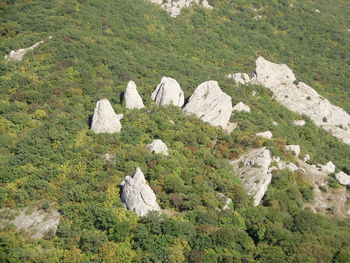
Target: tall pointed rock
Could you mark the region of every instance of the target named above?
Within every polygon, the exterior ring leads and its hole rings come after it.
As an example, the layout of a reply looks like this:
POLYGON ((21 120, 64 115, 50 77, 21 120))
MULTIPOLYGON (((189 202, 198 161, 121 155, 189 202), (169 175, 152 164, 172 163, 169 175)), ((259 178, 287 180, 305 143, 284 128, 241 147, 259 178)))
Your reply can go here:
POLYGON ((123 117, 123 114, 116 114, 112 106, 109 101, 110 100, 105 99, 101 99, 103 100, 98 101, 95 108, 92 121, 91 128, 95 133, 111 133, 109 134, 120 132, 120 131, 122 127, 120 121, 123 117))

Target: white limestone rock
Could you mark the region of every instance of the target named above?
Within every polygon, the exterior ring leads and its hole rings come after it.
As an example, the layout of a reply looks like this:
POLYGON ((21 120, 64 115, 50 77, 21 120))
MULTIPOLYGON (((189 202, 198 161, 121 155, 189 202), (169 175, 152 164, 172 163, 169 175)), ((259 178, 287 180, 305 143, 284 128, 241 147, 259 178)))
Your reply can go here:
POLYGON ((143 103, 142 99, 137 90, 135 82, 131 81, 128 82, 127 87, 124 94, 125 105, 127 109, 140 109, 145 107, 143 103))
POLYGON ((273 137, 273 135, 271 131, 264 131, 266 132, 262 132, 256 133, 256 136, 261 137, 268 139, 272 139, 273 137))
POLYGON ((240 102, 233 107, 233 111, 244 112, 251 112, 251 111, 250 107, 242 102, 240 102))
POLYGON ((219 86, 217 81, 212 80, 203 83, 198 86, 189 100, 184 109, 187 113, 194 114, 205 122, 206 122, 214 126, 220 126, 225 129, 226 128, 232 113, 232 106, 231 97, 222 91, 219 86))
POLYGON ((301 127, 305 125, 306 121, 305 123, 305 120, 297 120, 293 121, 293 124, 297 126, 301 126, 301 127))
POLYGON ((92 120, 91 129, 92 130, 96 133, 111 133, 109 134, 120 132, 120 131, 122 127, 120 121, 123 117, 123 114, 121 114, 117 115, 114 111, 113 107, 107 99, 103 99, 99 101, 98 101, 95 108, 94 113, 92 120))
POLYGON ((329 173, 334 173, 336 168, 336 166, 332 163, 334 162, 330 161, 325 165, 321 165, 321 168, 325 171, 329 173))
POLYGON ((231 162, 236 174, 240 177, 242 182, 248 193, 250 195, 254 198, 254 206, 258 206, 262 199, 272 178, 272 176, 269 170, 269 167, 272 161, 270 151, 265 148, 254 149, 240 157, 240 158, 231 162))
POLYGON ((310 161, 311 158, 309 154, 305 154, 303 161, 306 162, 310 161))
POLYGON ((227 75, 227 78, 232 79, 234 80, 232 81, 234 81, 236 85, 245 85, 250 83, 250 76, 249 78, 248 74, 244 73, 234 73, 227 75))
POLYGON ((238 123, 234 122, 228 122, 228 123, 225 129, 223 130, 228 134, 229 134, 233 132, 238 126, 238 123))
POLYGON ((108 162, 111 163, 115 164, 115 156, 116 155, 107 153, 103 155, 103 159, 108 162))
POLYGON ((268 61, 261 57, 256 60, 256 67, 252 81, 253 83, 262 85, 270 89, 273 93, 276 100, 290 110, 299 114, 308 116, 316 125, 321 127, 347 144, 350 144, 350 115, 341 108, 332 104, 325 98, 319 95, 314 89, 302 82, 296 83, 296 79, 291 69, 286 64, 276 64, 268 61))
POLYGON ((176 17, 180 15, 182 9, 188 7, 190 7, 194 5, 198 5, 204 8, 208 9, 212 9, 213 7, 209 4, 207 0, 147 0, 149 1, 156 4, 160 5, 166 12, 168 12, 171 17, 176 17))
POLYGON ((40 239, 44 237, 49 234, 55 234, 57 230, 60 220, 60 214, 58 211, 46 212, 40 209, 32 209, 26 208, 19 210, 14 210, 7 208, 3 208, 5 209, 0 209, 0 230, 8 225, 14 225, 16 229, 20 231, 22 230, 34 239, 40 239))
POLYGON ((336 179, 338 180, 340 184, 347 186, 350 185, 350 176, 345 173, 342 171, 336 174, 335 175, 336 179))
POLYGON ((160 208, 156 200, 156 195, 147 183, 145 179, 144 175, 138 166, 135 173, 133 177, 127 176, 125 178, 121 185, 123 187, 121 195, 121 199, 125 204, 127 209, 134 211, 137 215, 142 217, 146 215, 151 211, 160 211, 160 208))
MULTIPOLYGON (((287 169, 291 171, 291 172, 295 172, 295 171, 299 170, 298 166, 293 163, 290 162, 280 161, 277 163, 277 167, 275 167, 275 169, 280 170, 287 169)), ((274 168, 270 169, 273 170, 274 170, 274 168)))
POLYGON ((297 157, 298 157, 301 151, 300 146, 298 145, 286 145, 286 150, 289 151, 293 152, 297 157))
POLYGON ((147 145, 147 150, 151 152, 151 153, 162 154, 166 156, 170 155, 169 154, 168 152, 168 148, 167 146, 162 140, 158 139, 155 140, 154 139, 152 143, 147 145))
POLYGON ((184 103, 184 94, 178 82, 174 79, 167 77, 163 77, 160 83, 156 88, 152 94, 150 99, 154 100, 157 105, 163 106, 170 105, 174 105, 180 107, 182 107, 184 103))

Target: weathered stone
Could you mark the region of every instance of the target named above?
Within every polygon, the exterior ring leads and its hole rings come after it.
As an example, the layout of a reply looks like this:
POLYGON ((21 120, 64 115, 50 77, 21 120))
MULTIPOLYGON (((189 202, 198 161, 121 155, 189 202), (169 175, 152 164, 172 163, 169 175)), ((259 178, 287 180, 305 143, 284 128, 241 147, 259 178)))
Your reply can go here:
POLYGON ((128 82, 127 87, 124 94, 125 106, 128 109, 139 109, 144 108, 144 105, 142 99, 137 90, 135 82, 131 81, 128 82))
POLYGON ((335 174, 336 179, 338 180, 340 184, 347 186, 350 185, 350 176, 345 173, 342 171, 338 172, 340 173, 335 174))
POLYGON ((203 83, 198 86, 184 108, 185 112, 194 114, 205 122, 206 122, 214 126, 220 126, 225 129, 226 128, 232 113, 232 106, 231 97, 222 91, 219 86, 217 81, 212 80, 203 83))
POLYGON ((311 158, 309 154, 305 154, 303 161, 306 162, 310 161, 311 158))
POLYGON ((163 77, 160 83, 152 94, 150 99, 154 100, 157 105, 163 106, 170 105, 174 105, 180 107, 182 107, 184 103, 184 94, 178 82, 174 79, 167 77, 163 77))
POLYGON ((195 4, 207 9, 212 9, 213 7, 209 4, 207 0, 148 0, 153 3, 158 4, 167 12, 169 13, 171 17, 176 17, 180 15, 181 11, 181 9, 192 6, 195 4))
POLYGON ((293 124, 297 126, 304 126, 305 124, 305 120, 296 120, 292 122, 294 123, 293 124))
POLYGON ((115 155, 107 153, 103 155, 103 159, 108 162, 113 163, 115 163, 115 155))
POLYGON ((273 137, 273 133, 272 135, 271 131, 264 131, 266 132, 262 132, 256 133, 256 136, 261 137, 268 139, 272 139, 273 137))
POLYGON ((321 168, 325 171, 329 173, 334 173, 336 168, 336 166, 332 163, 334 162, 330 161, 325 165, 321 165, 321 168))
POLYGON ((94 113, 92 120, 91 129, 92 130, 96 133, 108 133, 112 134, 113 133, 120 132, 120 131, 122 127, 120 121, 123 117, 123 114, 121 114, 117 115, 114 111, 113 107, 107 99, 103 99, 99 101, 98 101, 95 108, 94 113))
POLYGON ((225 129, 224 127, 224 131, 228 134, 232 133, 238 126, 238 123, 232 122, 228 122, 227 126, 226 127, 225 129))
POLYGON ((167 146, 162 140, 158 139, 154 140, 153 141, 151 144, 147 145, 147 150, 153 153, 160 154, 162 154, 166 156, 170 154, 168 152, 168 148, 167 146))
POLYGON ((137 167, 136 171, 133 177, 127 176, 125 178, 121 185, 123 187, 121 195, 121 199, 125 204, 128 210, 134 211, 138 215, 142 217, 146 215, 151 211, 160 211, 160 208, 156 200, 156 196, 153 191, 147 183, 145 179, 144 175, 139 167, 137 167))
POLYGON ((254 149, 246 154, 245 154, 238 159, 231 162, 235 171, 236 175, 240 177, 243 184, 247 191, 254 199, 254 206, 258 206, 262 199, 272 178, 269 168, 272 160, 271 158, 270 151, 265 148, 260 148, 258 149, 254 149))
POLYGON ((289 151, 293 152, 296 156, 299 156, 301 150, 299 145, 286 145, 286 150, 289 151))
POLYGON ((233 107, 233 111, 244 112, 249 112, 251 111, 250 107, 243 103, 244 102, 240 102, 233 107))
POLYGON ((40 209, 32 209, 26 208, 19 210, 14 210, 7 208, 3 208, 5 209, 0 209, 0 229, 5 227, 8 225, 14 225, 17 230, 22 230, 34 239, 41 239, 47 235, 51 235, 56 233, 60 220, 60 214, 58 211, 46 212, 40 209))
POLYGON ((234 73, 227 75, 227 78, 232 79, 234 80, 232 81, 234 81, 236 85, 245 85, 250 83, 250 79, 248 75, 249 74, 243 73, 234 73))

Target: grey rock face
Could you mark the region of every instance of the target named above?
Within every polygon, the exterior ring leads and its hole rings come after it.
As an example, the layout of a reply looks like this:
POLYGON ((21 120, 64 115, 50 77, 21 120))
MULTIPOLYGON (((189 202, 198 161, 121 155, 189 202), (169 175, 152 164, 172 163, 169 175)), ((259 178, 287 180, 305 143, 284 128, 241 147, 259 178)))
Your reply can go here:
POLYGON ((232 165, 236 173, 240 178, 249 195, 251 195, 254 199, 254 206, 258 206, 262 199, 272 178, 272 176, 269 170, 269 167, 272 161, 270 151, 265 148, 260 148, 258 149, 254 149, 246 154, 242 156, 238 159, 231 162, 231 166, 232 165))
POLYGON ((151 144, 147 145, 147 150, 153 153, 159 154, 163 154, 163 155, 167 156, 169 155, 168 151, 168 147, 167 146, 162 140, 158 139, 155 139, 151 144))
POLYGON ((152 94, 150 99, 154 100, 157 105, 163 106, 170 105, 174 105, 180 107, 182 107, 184 103, 184 94, 178 82, 174 79, 167 77, 163 77, 160 83, 156 88, 152 94))
POLYGON ((121 114, 117 115, 114 111, 113 107, 107 99, 103 99, 99 101, 98 101, 95 108, 91 126, 91 130, 92 130, 96 133, 108 133, 112 134, 113 133, 120 132, 120 131, 122 127, 120 121, 123 117, 123 114, 121 114))
POLYGON ((300 151, 300 146, 298 145, 286 145, 286 150, 289 151, 293 152, 296 156, 299 156, 301 149, 300 151))
POLYGON ((256 133, 256 136, 261 137, 268 139, 274 138, 273 137, 273 135, 271 131, 264 131, 266 132, 262 132, 256 133))
POLYGON ((338 180, 340 184, 347 186, 350 185, 350 176, 345 173, 342 171, 338 173, 335 176, 337 180, 338 180))
POLYGON ((249 74, 243 73, 234 73, 227 75, 227 78, 232 79, 235 83, 237 85, 245 85, 250 83, 250 79, 248 75, 249 74))
POLYGON ((156 196, 153 191, 147 183, 145 179, 144 175, 139 167, 137 167, 136 171, 133 177, 126 176, 124 180, 121 184, 123 187, 122 191, 121 196, 122 201, 126 204, 127 209, 134 211, 138 215, 142 217, 146 215, 151 211, 160 211, 160 208, 156 200, 156 196))
POLYGON ((60 221, 60 214, 58 211, 46 212, 42 210, 35 209, 29 213, 30 210, 27 208, 20 210, 14 210, 5 208, 0 210, 0 229, 10 224, 14 225, 17 230, 22 230, 30 236, 35 239, 39 239, 43 237, 48 234, 55 234, 60 221))
POLYGON ((124 95, 125 105, 127 109, 139 109, 144 108, 144 105, 142 99, 137 90, 135 82, 131 81, 130 80, 125 91, 124 95))
POLYGON ((232 106, 231 97, 222 91, 219 86, 217 82, 212 80, 203 83, 198 86, 189 100, 184 109, 187 113, 194 114, 205 122, 206 122, 214 126, 220 126, 225 129, 226 128, 232 113, 232 106))
POLYGON ((158 4, 166 11, 170 14, 171 17, 176 17, 180 15, 181 11, 181 9, 192 6, 195 4, 200 6, 204 8, 211 9, 213 8, 208 2, 207 0, 148 0, 153 3, 158 4))
POLYGON ((240 102, 233 107, 233 111, 244 112, 249 112, 251 111, 250 107, 243 103, 244 102, 240 102))

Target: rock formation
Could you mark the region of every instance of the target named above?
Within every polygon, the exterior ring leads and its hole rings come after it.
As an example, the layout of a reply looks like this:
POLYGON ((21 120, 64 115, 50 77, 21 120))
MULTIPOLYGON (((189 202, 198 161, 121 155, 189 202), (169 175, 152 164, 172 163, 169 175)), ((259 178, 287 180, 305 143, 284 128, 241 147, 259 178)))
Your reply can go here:
POLYGON ((43 210, 37 209, 33 209, 25 208, 21 210, 14 210, 6 208, 0 210, 0 229, 9 225, 14 225, 17 230, 21 230, 25 232, 34 239, 39 239, 49 234, 55 234, 60 221, 60 214, 58 211, 46 212, 43 210), (6 217, 3 216, 6 215, 6 217))
POLYGON ((168 152, 168 148, 167 146, 162 140, 158 139, 155 140, 154 139, 152 143, 147 145, 147 150, 151 152, 151 153, 162 154, 166 156, 170 155, 169 154, 168 152))
POLYGON ((127 176, 125 178, 121 185, 123 187, 121 195, 122 200, 125 204, 127 209, 134 211, 138 215, 142 217, 146 215, 151 211, 160 211, 160 208, 156 200, 156 197, 153 191, 147 183, 145 179, 144 175, 139 167, 137 167, 136 171, 133 177, 127 176))
POLYGON ((262 132, 256 133, 256 136, 261 137, 268 139, 274 138, 273 137, 273 133, 272 135, 271 131, 264 131, 266 132, 262 132))
POLYGON ((212 80, 203 83, 198 86, 189 100, 189 101, 183 109, 188 113, 196 114, 195 115, 204 121, 214 126, 220 126, 225 129, 226 128, 232 113, 232 106, 231 97, 222 91, 219 86, 217 81, 212 80))
MULTIPOLYGON (((9 54, 10 55, 5 55, 5 59, 9 61, 22 61, 24 55, 28 52, 35 49, 36 48, 41 44, 45 42, 43 41, 41 41, 27 48, 20 49, 16 50, 12 50, 9 54)), ((51 36, 48 38, 50 39, 53 37, 51 36)))
POLYGON ((139 109, 144 108, 144 105, 142 99, 137 90, 135 82, 131 81, 128 82, 127 87, 124 94, 125 106, 128 109, 139 109))
POLYGON ((334 173, 336 168, 336 166, 332 163, 334 162, 330 161, 325 165, 321 165, 321 168, 325 171, 329 173, 334 173))
POLYGON ((200 6, 204 8, 211 9, 213 8, 208 2, 207 0, 148 0, 151 2, 160 5, 163 9, 169 13, 171 17, 176 17, 180 15, 182 7, 183 8, 190 7, 194 5, 195 4, 200 6))
POLYGON ((296 85, 296 79, 294 74, 288 66, 284 64, 277 64, 267 61, 263 57, 259 57, 256 61, 256 68, 251 83, 260 84, 270 89, 274 94, 275 99, 290 110, 294 112, 308 116, 316 125, 321 127, 347 144, 350 144, 350 115, 338 106, 333 105, 325 98, 321 96, 313 89, 304 83, 300 82, 296 85))
POLYGON ((174 79, 167 77, 163 77, 160 83, 156 88, 152 94, 150 99, 154 100, 157 105, 163 106, 170 105, 174 105, 180 107, 182 107, 184 103, 184 94, 178 82, 174 79))
POLYGON ((96 133, 108 133, 112 134, 113 133, 120 132, 122 126, 121 125, 120 121, 123 117, 123 114, 121 114, 117 115, 114 111, 113 107, 107 99, 103 99, 99 101, 98 101, 95 108, 92 120, 91 129, 92 130, 96 133))
POLYGON ((244 102, 240 102, 233 107, 233 111, 244 112, 249 112, 251 111, 250 107, 243 103, 244 102))
POLYGON ((254 199, 254 206, 258 206, 262 199, 272 178, 269 168, 272 160, 271 158, 270 151, 265 148, 261 148, 257 149, 254 149, 240 157, 240 158, 231 162, 235 171, 236 175, 240 177, 243 184, 247 191, 254 199))
POLYGON ((234 80, 232 81, 234 81, 236 85, 245 85, 250 83, 250 79, 248 75, 249 74, 243 73, 234 73, 227 75, 227 78, 232 79, 234 80))
POLYGON ((350 176, 345 173, 342 171, 338 172, 340 173, 335 174, 336 179, 338 180, 340 184, 347 186, 350 185, 350 176))
POLYGON ((300 146, 298 145, 286 145, 286 150, 289 151, 293 152, 296 156, 299 156, 301 149, 300 151, 300 146))

